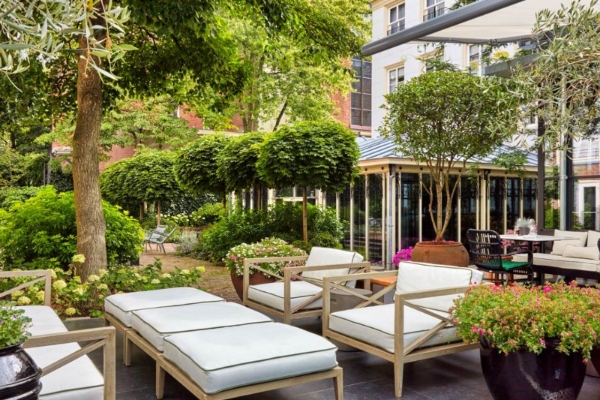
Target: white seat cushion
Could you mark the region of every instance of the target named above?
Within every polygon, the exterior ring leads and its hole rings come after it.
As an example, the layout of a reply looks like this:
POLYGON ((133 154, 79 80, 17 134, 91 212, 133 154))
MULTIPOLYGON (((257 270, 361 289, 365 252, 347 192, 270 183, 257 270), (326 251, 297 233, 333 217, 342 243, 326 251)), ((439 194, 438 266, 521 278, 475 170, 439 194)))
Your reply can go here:
POLYGON ((238 387, 329 370, 337 365, 335 354, 336 347, 322 337, 292 326, 276 323, 263 323, 175 334, 165 338, 164 357, 180 368, 207 393, 214 393, 238 387))
MULTIPOLYGON (((394 304, 383 305, 335 312, 330 315, 329 329, 347 336, 383 349, 390 353, 394 353, 394 304)), ((440 322, 440 320, 411 308, 405 305, 404 312, 404 346, 407 346, 428 330, 440 322)), ((447 327, 433 336, 420 347, 424 347, 461 340, 457 336, 455 327, 447 327)), ((433 310, 429 310, 439 315, 449 317, 449 313, 433 310)))
MULTIPOLYGON (((397 288, 396 293, 400 294, 420 291, 454 287, 463 287, 468 286, 473 283, 481 283, 483 276, 483 272, 475 269, 441 265, 401 261, 398 270, 397 288)), ((413 303, 423 307, 446 312, 453 306, 453 300, 460 295, 449 295, 447 296, 440 296, 410 301, 413 303)))
MULTIPOLYGON (((566 257, 558 255, 541 253, 533 253, 533 265, 544 266, 592 272, 600 272, 600 261, 587 259, 566 257)), ((519 261, 524 258, 526 259, 526 255, 518 255, 513 256, 513 261, 519 261)))
MULTIPOLYGON (((284 311, 284 282, 275 282, 271 283, 250 286, 248 290, 248 298, 254 301, 278 310, 284 311)), ((291 307, 293 308, 315 295, 322 292, 322 288, 304 281, 291 281, 291 307)), ((322 308, 322 297, 302 308, 305 310, 322 308)))
POLYGON ((26 310, 24 314, 32 319, 32 325, 29 330, 32 336, 65 332, 69 331, 68 330, 52 308, 48 306, 19 306, 15 308, 26 310))
POLYGON ((199 303, 225 301, 219 297, 194 288, 186 287, 181 288, 172 288, 148 291, 117 294, 109 296, 105 299, 105 311, 119 320, 127 327, 131 327, 131 315, 133 311, 145 309, 156 308, 199 303))
POLYGON ((562 237, 572 237, 576 239, 570 240, 560 240, 554 241, 551 254, 556 255, 562 255, 567 245, 571 245, 583 247, 586 245, 588 232, 564 231, 556 229, 553 236, 562 237))
MULTIPOLYGON (((337 249, 317 247, 313 247, 305 263, 306 266, 319 266, 343 264, 359 263, 363 261, 362 255, 354 252, 337 249)), ((339 269, 317 271, 303 271, 302 276, 320 280, 324 277, 348 275, 350 271, 350 268, 341 268, 339 269)))
POLYGON ((215 302, 213 303, 202 303, 180 306, 167 307, 134 311, 131 322, 131 326, 135 330, 159 351, 163 351, 163 338, 176 333, 257 323, 273 322, 271 319, 258 312, 254 311, 236 303, 215 302))

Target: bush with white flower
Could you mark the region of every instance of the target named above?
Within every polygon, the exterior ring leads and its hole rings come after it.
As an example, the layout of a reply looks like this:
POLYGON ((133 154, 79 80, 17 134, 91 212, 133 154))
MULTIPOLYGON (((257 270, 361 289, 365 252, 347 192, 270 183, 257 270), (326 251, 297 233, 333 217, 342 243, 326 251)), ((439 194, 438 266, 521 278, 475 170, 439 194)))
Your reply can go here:
MULTIPOLYGON (((302 256, 308 255, 305 251, 285 242, 284 240, 276 238, 264 238, 260 242, 249 244, 243 243, 230 249, 224 261, 226 266, 230 272, 239 276, 243 276, 244 262, 245 258, 279 257, 302 256)), ((271 272, 281 275, 282 268, 303 265, 304 261, 296 262, 277 262, 263 263, 257 264, 262 268, 271 272)), ((250 267, 250 275, 257 271, 250 267)))
MULTIPOLYGON (((143 267, 117 266, 101 269, 98 275, 90 275, 85 283, 79 276, 73 276, 73 267, 66 271, 61 268, 52 269, 52 306, 59 316, 68 317, 83 316, 102 317, 105 297, 114 293, 140 291, 168 288, 173 287, 196 286, 201 275, 205 272, 205 268, 201 266, 193 269, 182 269, 176 268, 172 271, 164 272, 161 264, 158 260, 154 263, 143 267)), ((19 305, 36 305, 43 304, 45 295, 43 281, 11 293, 11 300, 19 305)), ((0 279, 0 292, 32 279, 28 277, 21 278, 0 279)), ((85 259, 73 257, 74 267, 85 259)))
POLYGON ((30 318, 24 315, 25 310, 14 307, 14 302, 0 301, 0 349, 10 346, 19 344, 25 341, 30 335, 28 332, 31 322, 30 318))

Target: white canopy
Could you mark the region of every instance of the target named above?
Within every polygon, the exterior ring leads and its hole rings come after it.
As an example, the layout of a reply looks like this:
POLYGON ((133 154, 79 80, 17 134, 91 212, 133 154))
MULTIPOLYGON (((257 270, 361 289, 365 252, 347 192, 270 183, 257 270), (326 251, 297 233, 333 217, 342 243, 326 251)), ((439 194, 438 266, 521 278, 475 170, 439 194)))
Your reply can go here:
MULTIPOLYGON (((480 0, 468 5, 417 25, 368 44, 363 47, 363 55, 367 56, 378 53, 405 43, 414 42, 442 42, 475 44, 480 43, 508 43, 531 38, 531 32, 536 20, 536 14, 540 11, 546 9, 557 11, 563 6, 568 7, 573 3, 569 0, 480 0)), ((582 4, 589 5, 593 0, 580 0, 582 4)), ((600 10, 600 4, 594 7, 600 10)))

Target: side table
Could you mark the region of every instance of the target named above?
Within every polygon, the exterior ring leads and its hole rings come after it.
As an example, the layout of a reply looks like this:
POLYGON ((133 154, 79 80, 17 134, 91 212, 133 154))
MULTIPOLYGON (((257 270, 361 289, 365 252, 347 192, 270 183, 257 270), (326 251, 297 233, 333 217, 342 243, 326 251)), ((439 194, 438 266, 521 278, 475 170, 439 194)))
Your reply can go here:
MULTIPOLYGON (((334 288, 330 293, 330 313, 351 309, 364 301, 360 298, 349 294, 343 291, 334 288)), ((340 342, 330 339, 331 342, 337 346, 340 351, 358 351, 358 349, 340 342)), ((371 295, 372 291, 364 289, 351 289, 354 291, 362 295, 367 296, 371 295)))

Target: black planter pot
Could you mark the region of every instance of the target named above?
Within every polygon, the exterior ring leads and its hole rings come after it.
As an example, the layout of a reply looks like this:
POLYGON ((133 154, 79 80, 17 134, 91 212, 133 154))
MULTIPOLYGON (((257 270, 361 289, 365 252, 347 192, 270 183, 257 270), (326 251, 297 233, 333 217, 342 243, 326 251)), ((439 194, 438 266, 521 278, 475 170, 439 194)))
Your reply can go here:
POLYGON ((581 353, 572 353, 568 355, 557 351, 558 340, 547 340, 545 349, 538 355, 525 349, 505 354, 489 346, 485 338, 480 341, 481 366, 488 388, 495 400, 546 400, 551 399, 576 400, 585 379, 586 365, 581 353))
POLYGON ((37 400, 42 387, 40 380, 43 371, 38 367, 27 353, 22 348, 21 344, 19 344, 0 349, 0 399, 13 400, 37 400))

